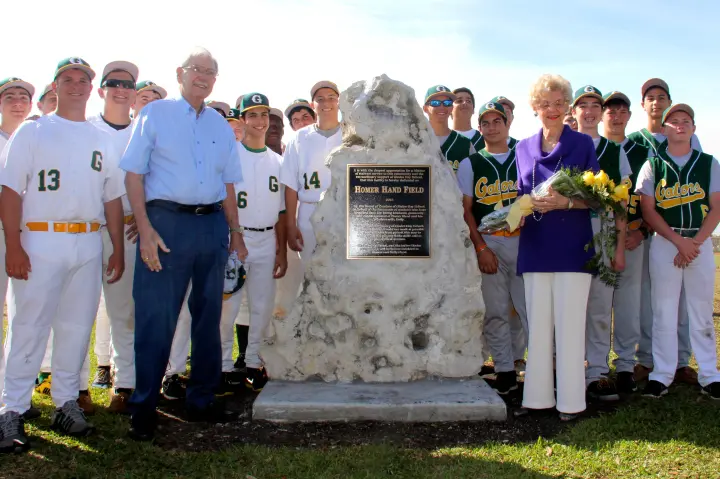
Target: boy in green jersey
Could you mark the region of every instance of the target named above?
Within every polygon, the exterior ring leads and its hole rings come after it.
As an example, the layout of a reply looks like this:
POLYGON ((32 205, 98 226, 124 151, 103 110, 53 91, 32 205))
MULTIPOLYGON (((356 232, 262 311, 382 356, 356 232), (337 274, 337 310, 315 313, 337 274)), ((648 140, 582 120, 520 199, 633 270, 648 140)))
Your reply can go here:
POLYGON ((470 142, 470 140, 456 131, 450 129, 448 125, 449 118, 452 110, 456 95, 443 85, 437 85, 427 89, 423 110, 428 116, 431 128, 438 139, 440 143, 442 154, 452 167, 453 171, 457 170, 459 163, 475 151, 470 142))
MULTIPOLYGON (((609 371, 608 358, 610 349, 613 295, 614 289, 602 282, 598 276, 593 276, 588 300, 586 326, 586 387, 589 396, 603 401, 620 400, 615 383, 608 378, 609 371)), ((628 180, 632 172, 629 165, 627 155, 621 146, 599 135, 598 126, 602 118, 603 97, 600 91, 592 85, 588 85, 576 91, 571 111, 578 122, 578 132, 589 135, 593 140, 599 165, 616 185, 628 180)), ((616 255, 613 261, 624 263, 625 229, 625 220, 616 220, 619 229, 616 255)), ((600 230, 600 221, 596 214, 591 213, 594 234, 600 230)))
MULTIPOLYGON (((614 321, 613 332, 613 348, 617 355, 614 363, 617 373, 617 391, 622 394, 629 394, 637 390, 633 373, 635 365, 635 351, 640 338, 640 324, 641 292, 645 254, 644 242, 650 232, 643 221, 638 195, 631 190, 629 204, 625 248, 626 265, 613 298, 614 321)), ((620 92, 614 91, 603 96, 603 108, 602 117, 604 137, 621 146, 626 155, 631 169, 630 182, 635 185, 638 173, 648 157, 648 149, 634 142, 625 136, 625 131, 631 116, 629 97, 620 92)))
POLYGON ((505 231, 482 235, 476 229, 482 217, 494 211, 497 205, 508 206, 517 199, 517 169, 515 163, 515 150, 508 147, 507 140, 509 126, 502 104, 489 102, 480 109, 479 126, 486 142, 485 148, 461 162, 457 172, 457 180, 463 196, 464 218, 469 227, 471 239, 476 249, 479 268, 483 274, 482 291, 486 307, 483 334, 494 361, 497 379, 493 386, 501 395, 517 388, 510 325, 511 300, 527 331, 527 320, 525 310, 524 283, 521 276, 517 276, 517 262, 519 230, 511 233, 505 231))
POLYGON ((643 395, 648 397, 659 398, 666 394, 675 377, 678 360, 678 311, 683 289, 690 327, 690 340, 699 368, 699 381, 703 394, 720 401, 720 373, 717 368, 717 355, 713 322, 713 305, 715 266, 710 236, 720 221, 720 165, 715 158, 692 148, 692 138, 695 132, 694 111, 687 104, 678 104, 666 109, 662 116, 661 121, 667 141, 660 145, 656 156, 648 159, 639 172, 636 191, 640 193, 643 217, 656 233, 650 248, 649 263, 653 317, 652 348, 654 367, 643 395))

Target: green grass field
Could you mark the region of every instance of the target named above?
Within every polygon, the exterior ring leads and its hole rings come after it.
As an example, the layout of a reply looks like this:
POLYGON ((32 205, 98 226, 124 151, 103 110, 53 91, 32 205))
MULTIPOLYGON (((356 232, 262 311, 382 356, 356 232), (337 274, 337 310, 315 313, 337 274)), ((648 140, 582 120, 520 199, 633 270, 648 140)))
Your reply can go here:
MULTIPOLYGON (((494 479, 539 478, 720 478, 720 403, 711 401, 688 387, 672 387, 669 395, 659 401, 635 397, 617 411, 577 422, 555 437, 537 439, 528 443, 497 442, 437 449, 410 449, 392 442, 375 441, 374 445, 345 447, 273 447, 238 444, 217 452, 182 452, 130 441, 125 436, 129 420, 100 410, 92 419, 98 428, 97 435, 81 439, 72 439, 55 434, 49 427, 52 405, 49 398, 35 395, 33 402, 43 410, 43 417, 26 425, 34 445, 28 454, 0 457, 0 478, 196 478, 317 479, 326 478, 349 479, 405 478, 409 479, 482 478, 494 479)), ((107 391, 93 389, 95 404, 108 406, 107 391)), ((447 435, 458 434, 448 429, 447 435)), ((458 444, 465 442, 458 436, 458 444)))

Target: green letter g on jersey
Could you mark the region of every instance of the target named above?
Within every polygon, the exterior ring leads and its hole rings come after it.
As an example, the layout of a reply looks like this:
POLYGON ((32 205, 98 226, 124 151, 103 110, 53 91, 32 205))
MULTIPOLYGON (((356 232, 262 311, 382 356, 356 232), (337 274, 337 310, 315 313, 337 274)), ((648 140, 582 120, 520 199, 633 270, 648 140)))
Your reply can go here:
POLYGON ((270 176, 269 179, 269 190, 272 192, 277 192, 279 188, 278 187, 278 179, 274 176, 270 176))
POLYGON ((92 159, 91 164, 91 168, 96 171, 101 172, 102 170, 102 153, 98 151, 93 151, 92 159))

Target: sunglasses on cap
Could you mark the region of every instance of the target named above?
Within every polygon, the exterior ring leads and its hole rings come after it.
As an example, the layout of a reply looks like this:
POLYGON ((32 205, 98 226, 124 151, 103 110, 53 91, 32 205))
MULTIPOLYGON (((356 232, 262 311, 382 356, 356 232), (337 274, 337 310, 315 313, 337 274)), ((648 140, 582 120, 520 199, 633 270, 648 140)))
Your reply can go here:
POLYGON ((131 80, 107 79, 101 85, 102 88, 112 88, 135 89, 135 82, 131 80))
POLYGON ((452 107, 454 102, 452 100, 446 99, 448 100, 429 100, 428 104, 433 107, 438 107, 442 106, 447 107, 452 107))

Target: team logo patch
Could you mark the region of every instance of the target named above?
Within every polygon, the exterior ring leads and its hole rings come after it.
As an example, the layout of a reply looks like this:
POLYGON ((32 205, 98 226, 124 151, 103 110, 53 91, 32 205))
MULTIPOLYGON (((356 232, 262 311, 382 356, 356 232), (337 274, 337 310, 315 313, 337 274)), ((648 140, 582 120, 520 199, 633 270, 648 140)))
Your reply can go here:
POLYGON ((585 92, 590 93, 595 91, 595 89, 591 86, 586 86, 584 90, 585 92))
POLYGON ((496 109, 496 107, 494 103, 490 102, 491 103, 487 103, 485 106, 486 109, 492 110, 496 109))
POLYGON ((437 86, 436 89, 436 91, 441 92, 449 92, 449 89, 447 87, 443 86, 437 86))
POLYGON ((251 97, 251 101, 256 104, 258 104, 262 102, 261 96, 256 94, 251 97))
POLYGON ((67 61, 71 64, 84 64, 84 62, 82 59, 75 57, 71 58, 67 61))
POLYGON ((153 83, 155 82, 149 81, 147 83, 146 81, 146 86, 154 86, 157 84, 153 83))

